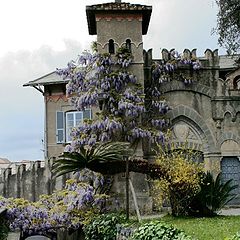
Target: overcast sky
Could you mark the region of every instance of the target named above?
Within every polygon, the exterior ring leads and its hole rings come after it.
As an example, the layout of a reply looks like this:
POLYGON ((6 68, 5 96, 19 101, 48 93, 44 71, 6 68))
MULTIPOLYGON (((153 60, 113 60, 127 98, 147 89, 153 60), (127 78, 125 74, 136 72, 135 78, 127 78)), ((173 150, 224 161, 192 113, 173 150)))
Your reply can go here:
MULTIPOLYGON (((21 87, 24 83, 42 76, 54 70, 58 67, 64 67, 69 60, 73 59, 85 49, 90 49, 91 42, 95 40, 95 36, 88 36, 87 24, 85 10, 86 5, 96 4, 111 1, 95 0, 20 0, 0 1, 0 122, 0 157, 5 157, 10 160, 19 161, 25 159, 32 160, 43 159, 43 148, 42 141, 44 128, 43 124, 44 120, 43 97, 38 91, 30 87, 21 87)), ((216 35, 211 35, 212 28, 216 26, 217 7, 214 0, 130 0, 131 3, 138 3, 153 6, 153 10, 148 35, 144 37, 144 49, 153 48, 154 57, 160 58, 160 52, 162 48, 175 49, 181 52, 186 48, 192 49, 196 47, 198 56, 202 56, 206 48, 214 49, 218 48, 216 35)), ((224 50, 219 51, 223 54, 224 50)))

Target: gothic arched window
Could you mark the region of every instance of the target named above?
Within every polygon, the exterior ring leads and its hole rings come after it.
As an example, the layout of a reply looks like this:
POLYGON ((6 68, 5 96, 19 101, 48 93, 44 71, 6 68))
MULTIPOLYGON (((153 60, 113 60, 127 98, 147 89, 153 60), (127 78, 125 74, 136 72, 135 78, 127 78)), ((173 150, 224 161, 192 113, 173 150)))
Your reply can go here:
POLYGON ((115 52, 115 48, 114 41, 115 40, 111 39, 109 41, 109 52, 110 54, 114 54, 115 52))
POLYGON ((126 41, 126 49, 130 50, 128 51, 131 52, 131 41, 132 40, 128 39, 126 41))

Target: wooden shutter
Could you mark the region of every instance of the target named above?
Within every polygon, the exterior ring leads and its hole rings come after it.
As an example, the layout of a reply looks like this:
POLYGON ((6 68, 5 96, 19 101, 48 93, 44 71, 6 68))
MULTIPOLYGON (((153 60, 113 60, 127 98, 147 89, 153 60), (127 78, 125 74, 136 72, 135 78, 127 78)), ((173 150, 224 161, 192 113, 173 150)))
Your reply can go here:
POLYGON ((83 119, 92 119, 92 113, 91 109, 87 109, 83 111, 83 119))
POLYGON ((56 142, 59 143, 64 143, 65 141, 65 117, 64 115, 65 113, 61 111, 57 111, 56 114, 56 142))

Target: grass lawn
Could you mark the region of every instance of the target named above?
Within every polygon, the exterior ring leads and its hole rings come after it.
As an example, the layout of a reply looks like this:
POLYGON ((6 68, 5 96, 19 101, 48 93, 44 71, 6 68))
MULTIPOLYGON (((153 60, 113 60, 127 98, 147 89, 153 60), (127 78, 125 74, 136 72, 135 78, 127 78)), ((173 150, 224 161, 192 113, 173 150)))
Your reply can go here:
POLYGON ((177 228, 184 230, 186 234, 190 235, 194 237, 198 240, 224 240, 224 238, 229 237, 235 234, 240 231, 240 216, 219 216, 212 218, 204 218, 176 217, 168 216, 163 217, 162 220, 167 223, 171 224, 177 228))

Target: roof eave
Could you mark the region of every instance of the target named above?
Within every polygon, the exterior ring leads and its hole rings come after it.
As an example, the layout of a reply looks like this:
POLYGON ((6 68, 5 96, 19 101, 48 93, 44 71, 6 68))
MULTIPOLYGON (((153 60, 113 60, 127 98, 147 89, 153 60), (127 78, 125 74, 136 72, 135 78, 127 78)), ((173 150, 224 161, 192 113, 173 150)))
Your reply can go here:
MULTIPOLYGON (((148 8, 150 9, 138 10, 108 10, 107 13, 141 13, 143 17, 142 28, 142 34, 145 35, 147 34, 148 29, 152 11, 152 8, 148 8)), ((92 9, 91 6, 87 6, 86 8, 86 12, 88 25, 89 34, 91 35, 95 35, 97 34, 96 19, 95 17, 96 13, 106 13, 106 10, 102 10, 92 9)))
POLYGON ((57 84, 61 84, 66 83, 70 80, 65 80, 61 81, 55 81, 44 83, 35 83, 32 81, 23 85, 23 87, 28 87, 31 86, 29 87, 41 86, 50 85, 57 84))
POLYGON ((70 80, 66 79, 65 80, 63 79, 59 79, 46 82, 43 81, 43 79, 55 73, 57 71, 53 71, 53 72, 47 74, 43 76, 32 81, 30 81, 27 83, 23 84, 23 87, 27 87, 31 86, 32 87, 43 86, 48 85, 59 84, 63 84, 68 82, 70 80))

